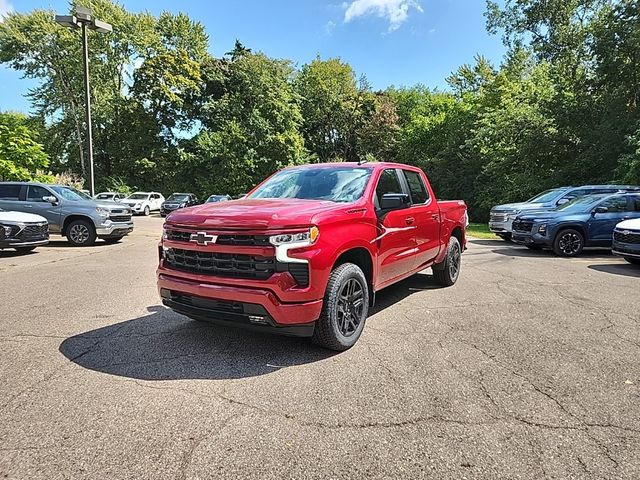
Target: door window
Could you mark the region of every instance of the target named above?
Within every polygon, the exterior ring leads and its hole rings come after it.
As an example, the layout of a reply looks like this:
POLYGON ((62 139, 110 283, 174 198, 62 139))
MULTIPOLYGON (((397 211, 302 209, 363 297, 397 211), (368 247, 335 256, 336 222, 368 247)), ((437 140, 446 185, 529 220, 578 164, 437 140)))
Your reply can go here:
POLYGON ((621 196, 613 197, 606 200, 602 202, 599 206, 607 208, 608 213, 616 213, 628 211, 627 201, 627 197, 621 196))
POLYGON ((379 205, 381 203, 382 197, 385 194, 393 193, 394 194, 400 194, 404 193, 401 186, 397 173, 395 169, 385 169, 382 173, 378 181, 378 184, 376 188, 376 197, 379 205))
POLYGON ((420 174, 416 172, 407 170, 403 170, 403 173, 407 182, 411 196, 412 204, 415 205, 423 204, 427 202, 429 198, 428 192, 420 174))
POLYGON ((19 196, 21 188, 21 185, 4 184, 6 185, 0 185, 0 199, 5 200, 19 200, 19 196))
POLYGON ((45 202, 42 197, 51 196, 51 193, 46 189, 42 187, 38 186, 32 186, 31 184, 28 188, 27 201, 34 202, 45 202))

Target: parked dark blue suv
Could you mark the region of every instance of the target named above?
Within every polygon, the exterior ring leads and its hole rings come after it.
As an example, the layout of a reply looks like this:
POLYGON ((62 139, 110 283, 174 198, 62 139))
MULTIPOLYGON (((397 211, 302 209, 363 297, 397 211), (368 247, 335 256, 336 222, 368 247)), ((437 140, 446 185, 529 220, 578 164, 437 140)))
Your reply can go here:
POLYGON ((580 254, 584 247, 598 247, 611 248, 612 242, 613 230, 618 223, 626 219, 640 218, 640 194, 634 193, 621 193, 612 195, 591 195, 578 198, 551 211, 532 212, 520 215, 513 221, 513 241, 533 249, 552 248, 557 255, 564 256, 575 256, 580 254))

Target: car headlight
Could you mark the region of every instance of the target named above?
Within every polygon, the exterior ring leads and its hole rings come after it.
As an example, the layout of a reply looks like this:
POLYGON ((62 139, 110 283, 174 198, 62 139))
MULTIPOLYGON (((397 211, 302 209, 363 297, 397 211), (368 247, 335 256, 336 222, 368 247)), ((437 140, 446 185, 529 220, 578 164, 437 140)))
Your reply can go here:
POLYGON ((539 234, 544 235, 546 235, 547 231, 547 224, 543 224, 539 225, 537 230, 539 234))
POLYGON ((273 246, 286 245, 290 245, 294 244, 301 247, 314 244, 317 240, 319 236, 319 231, 318 227, 314 226, 303 232, 298 233, 274 235, 269 237, 269 241, 273 246))
POLYGON ((96 210, 96 211, 100 217, 104 218, 108 218, 110 213, 109 210, 101 207, 97 207, 96 210))
POLYGON ((0 225, 0 238, 5 238, 10 237, 12 231, 12 227, 10 226, 8 226, 0 225))
POLYGON ((136 203, 136 206, 132 208, 139 208, 143 205, 140 203, 136 203))

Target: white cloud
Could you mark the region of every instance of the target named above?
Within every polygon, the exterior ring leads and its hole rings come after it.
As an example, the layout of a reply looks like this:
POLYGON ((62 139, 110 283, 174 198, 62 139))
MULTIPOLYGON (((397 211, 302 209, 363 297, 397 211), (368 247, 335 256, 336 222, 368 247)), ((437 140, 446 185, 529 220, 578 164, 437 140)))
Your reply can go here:
POLYGON ((330 21, 327 22, 325 26, 325 32, 327 35, 331 35, 336 26, 336 23, 330 20, 330 21))
POLYGON ((393 31, 399 28, 408 18, 410 8, 413 8, 420 12, 424 11, 416 0, 354 0, 349 3, 342 4, 346 7, 344 22, 347 23, 359 17, 371 14, 375 14, 379 17, 387 19, 389 23, 389 31, 393 31))
POLYGON ((4 16, 12 11, 13 11, 13 6, 7 1, 9 0, 0 0, 0 22, 2 22, 4 16))

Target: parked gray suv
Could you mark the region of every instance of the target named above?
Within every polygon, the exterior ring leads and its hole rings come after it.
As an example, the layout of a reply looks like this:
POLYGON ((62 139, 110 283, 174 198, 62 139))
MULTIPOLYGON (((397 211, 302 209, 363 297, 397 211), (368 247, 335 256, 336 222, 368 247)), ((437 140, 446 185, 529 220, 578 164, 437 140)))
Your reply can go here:
POLYGON ((115 243, 133 230, 132 213, 128 206, 113 202, 97 202, 87 195, 71 187, 38 183, 12 182, 0 182, 0 209, 36 214, 48 219, 50 233, 64 235, 73 246, 88 246, 93 244, 98 237, 109 243, 115 243))

